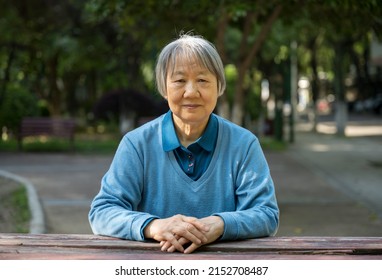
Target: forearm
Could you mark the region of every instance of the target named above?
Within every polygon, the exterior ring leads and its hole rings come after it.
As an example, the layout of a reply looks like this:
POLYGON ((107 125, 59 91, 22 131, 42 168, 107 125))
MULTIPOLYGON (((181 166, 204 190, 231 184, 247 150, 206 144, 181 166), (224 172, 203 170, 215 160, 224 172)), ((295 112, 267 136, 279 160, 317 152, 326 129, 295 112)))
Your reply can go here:
POLYGON ((216 214, 223 218, 225 223, 225 230, 221 240, 227 240, 246 239, 274 235, 277 231, 279 220, 279 211, 276 198, 274 184, 267 163, 260 147, 257 142, 254 142, 251 148, 248 152, 246 159, 241 166, 235 182, 235 187, 236 207, 235 211, 216 214))
POLYGON ((131 240, 142 241, 145 239, 142 231, 144 225, 147 221, 156 217, 146 213, 132 211, 117 205, 107 205, 96 202, 92 204, 89 214, 89 220, 92 230, 96 234, 110 236, 131 240))
POLYGON ((256 208, 240 211, 231 212, 227 212, 216 214, 224 220, 225 226, 224 231, 221 237, 221 240, 233 240, 254 238, 267 236, 271 236, 275 234, 278 228, 279 219, 278 214, 278 210, 273 208, 261 207, 254 207, 256 208))

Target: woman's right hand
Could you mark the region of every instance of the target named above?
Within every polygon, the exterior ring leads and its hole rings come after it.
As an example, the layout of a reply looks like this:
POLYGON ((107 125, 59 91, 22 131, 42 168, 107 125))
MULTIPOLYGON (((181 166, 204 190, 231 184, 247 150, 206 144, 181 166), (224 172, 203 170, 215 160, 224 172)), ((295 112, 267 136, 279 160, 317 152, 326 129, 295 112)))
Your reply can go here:
POLYGON ((181 252, 184 252, 183 244, 179 243, 179 239, 186 240, 192 243, 200 245, 206 243, 208 240, 206 235, 210 228, 211 227, 196 218, 180 215, 176 215, 169 218, 163 219, 154 219, 145 227, 144 232, 145 238, 150 238, 159 241, 167 241, 173 245, 175 249, 181 252))

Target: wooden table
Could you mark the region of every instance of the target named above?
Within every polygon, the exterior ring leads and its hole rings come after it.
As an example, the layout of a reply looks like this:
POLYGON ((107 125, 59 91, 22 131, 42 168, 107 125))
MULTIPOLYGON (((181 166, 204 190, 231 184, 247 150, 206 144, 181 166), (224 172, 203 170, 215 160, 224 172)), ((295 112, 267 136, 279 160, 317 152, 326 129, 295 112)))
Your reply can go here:
POLYGON ((382 237, 273 237, 230 242, 221 242, 208 245, 189 255, 178 253, 166 253, 160 251, 158 243, 152 242, 137 242, 93 235, 59 234, 44 234, 40 235, 24 234, 0 234, 0 260, 109 260, 170 260, 174 259, 181 260, 254 260, 258 259, 271 260, 286 260, 290 259, 299 260, 312 260, 329 259, 344 260, 351 259, 382 260, 382 237))

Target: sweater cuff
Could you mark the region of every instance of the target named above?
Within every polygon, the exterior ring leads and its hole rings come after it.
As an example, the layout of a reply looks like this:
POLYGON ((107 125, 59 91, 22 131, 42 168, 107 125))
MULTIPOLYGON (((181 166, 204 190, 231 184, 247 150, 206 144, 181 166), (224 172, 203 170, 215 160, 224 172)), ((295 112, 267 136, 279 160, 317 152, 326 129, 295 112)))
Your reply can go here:
POLYGON ((146 240, 144 236, 144 230, 145 228, 152 220, 157 218, 156 216, 148 215, 143 215, 145 216, 141 216, 140 218, 133 222, 131 230, 132 236, 131 240, 144 241, 146 240))
POLYGON ((226 212, 222 213, 213 214, 214 216, 218 216, 222 218, 224 222, 224 231, 222 235, 219 240, 223 241, 228 240, 236 240, 238 237, 238 226, 236 222, 236 220, 233 215, 232 216, 229 212, 226 212))
POLYGON ((144 231, 146 227, 152 220, 157 219, 157 217, 151 217, 149 218, 145 221, 141 227, 141 234, 142 240, 147 240, 147 238, 145 238, 144 233, 144 231))

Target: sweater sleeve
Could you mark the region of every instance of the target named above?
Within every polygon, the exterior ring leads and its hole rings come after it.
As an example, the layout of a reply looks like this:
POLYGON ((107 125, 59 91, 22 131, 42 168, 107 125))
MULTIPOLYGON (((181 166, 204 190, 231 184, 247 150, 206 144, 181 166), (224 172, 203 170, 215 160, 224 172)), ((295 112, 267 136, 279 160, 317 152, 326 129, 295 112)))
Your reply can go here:
POLYGON ((214 214, 224 219, 225 227, 221 240, 232 240, 261 237, 270 236, 275 234, 277 230, 279 221, 279 211, 276 199, 273 181, 271 177, 269 168, 257 138, 249 147, 246 155, 243 161, 238 166, 238 174, 236 180, 235 192, 236 204, 236 211, 219 213, 214 214))
POLYGON ((141 241, 144 240, 143 229, 149 221, 156 217, 148 213, 137 211, 139 202, 141 201, 143 174, 143 164, 139 155, 131 141, 125 136, 122 140, 117 150, 109 170, 104 176, 101 182, 101 189, 92 202, 89 214, 89 221, 94 234, 110 236, 126 239, 141 241))

